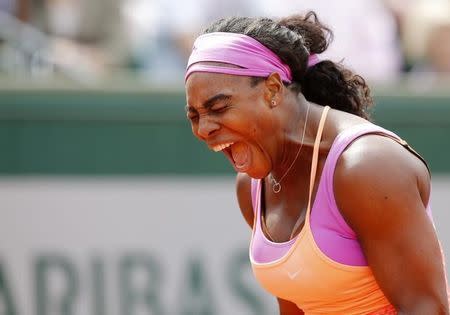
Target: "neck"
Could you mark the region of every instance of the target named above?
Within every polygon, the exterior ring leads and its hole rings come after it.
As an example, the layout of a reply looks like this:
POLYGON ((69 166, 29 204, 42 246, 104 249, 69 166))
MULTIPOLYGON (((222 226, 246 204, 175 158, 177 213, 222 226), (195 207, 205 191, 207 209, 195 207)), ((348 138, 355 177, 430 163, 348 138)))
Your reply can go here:
POLYGON ((314 106, 309 103, 303 98, 291 105, 289 112, 286 115, 284 126, 291 126, 283 128, 282 143, 279 156, 278 161, 274 163, 273 168, 270 174, 273 179, 275 179, 274 183, 281 183, 285 181, 294 170, 305 165, 306 165, 305 160, 310 160, 309 155, 311 154, 315 135, 314 130, 315 123, 313 117, 314 106), (295 111, 296 115, 291 114, 295 111))

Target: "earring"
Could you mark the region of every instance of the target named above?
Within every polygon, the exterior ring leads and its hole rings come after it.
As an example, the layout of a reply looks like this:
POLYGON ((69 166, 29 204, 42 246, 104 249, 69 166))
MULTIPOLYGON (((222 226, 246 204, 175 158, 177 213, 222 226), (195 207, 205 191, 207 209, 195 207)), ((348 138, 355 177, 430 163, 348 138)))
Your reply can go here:
POLYGON ((276 102, 273 98, 271 101, 271 103, 272 107, 276 106, 276 102))

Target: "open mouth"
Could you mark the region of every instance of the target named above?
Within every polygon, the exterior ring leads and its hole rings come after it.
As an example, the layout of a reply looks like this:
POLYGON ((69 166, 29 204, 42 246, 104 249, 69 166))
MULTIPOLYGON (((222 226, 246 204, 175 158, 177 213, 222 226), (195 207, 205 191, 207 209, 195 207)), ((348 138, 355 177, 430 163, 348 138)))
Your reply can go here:
POLYGON ((246 172, 250 165, 251 159, 250 148, 246 143, 242 142, 237 142, 235 143, 231 142, 217 145, 212 148, 215 152, 223 152, 228 159, 234 167, 237 172, 246 172))
POLYGON ((234 142, 228 142, 230 143, 219 144, 212 147, 212 150, 216 152, 222 151, 227 148, 229 148, 232 144, 233 146, 234 142))

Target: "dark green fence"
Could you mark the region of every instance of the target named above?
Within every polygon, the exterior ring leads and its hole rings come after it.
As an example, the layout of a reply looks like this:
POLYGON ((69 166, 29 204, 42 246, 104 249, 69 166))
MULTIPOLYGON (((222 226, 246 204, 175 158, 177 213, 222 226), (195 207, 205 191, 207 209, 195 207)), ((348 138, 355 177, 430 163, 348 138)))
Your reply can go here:
MULTIPOLYGON (((183 91, 160 92, 140 90, 135 91, 87 90, 11 89, 0 91, 0 175, 40 174, 49 175, 55 174, 98 175, 122 174, 127 175, 172 174, 233 174, 232 168, 222 155, 212 153, 192 136, 184 111, 185 99, 183 91)), ((450 94, 415 96, 401 95, 395 96, 390 93, 378 93, 376 99, 377 104, 374 114, 375 122, 399 134, 428 160, 433 172, 450 172, 450 94)))

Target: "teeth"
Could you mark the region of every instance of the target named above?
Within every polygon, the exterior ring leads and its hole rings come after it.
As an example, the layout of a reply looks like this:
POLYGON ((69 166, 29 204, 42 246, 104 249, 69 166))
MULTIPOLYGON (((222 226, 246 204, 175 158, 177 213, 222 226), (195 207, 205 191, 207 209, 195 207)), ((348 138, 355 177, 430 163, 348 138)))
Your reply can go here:
POLYGON ((234 143, 232 142, 228 143, 220 144, 214 146, 213 148, 212 146, 213 151, 217 152, 221 151, 230 146, 234 143))

